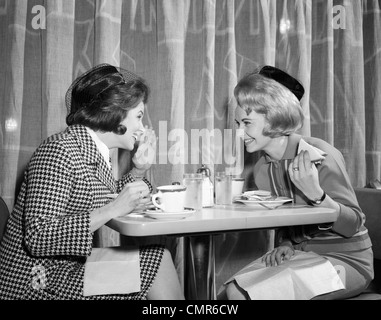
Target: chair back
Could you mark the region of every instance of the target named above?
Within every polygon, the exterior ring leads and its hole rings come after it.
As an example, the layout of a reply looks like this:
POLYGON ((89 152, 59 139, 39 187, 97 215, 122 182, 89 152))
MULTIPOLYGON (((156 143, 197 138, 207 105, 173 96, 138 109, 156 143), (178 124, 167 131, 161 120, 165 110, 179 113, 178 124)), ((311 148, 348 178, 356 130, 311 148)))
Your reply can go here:
POLYGON ((368 188, 355 188, 355 192, 360 206, 366 217, 365 226, 367 227, 369 235, 371 239, 374 256, 375 259, 381 260, 381 190, 368 188))
POLYGON ((372 248, 374 255, 374 271, 375 277, 368 289, 358 296, 349 300, 381 300, 381 231, 381 190, 368 188, 355 188, 355 191, 359 205, 366 217, 365 225, 367 229, 372 242, 372 248))
POLYGON ((2 198, 0 196, 0 243, 2 239, 4 234, 6 225, 9 215, 9 210, 6 204, 2 198))

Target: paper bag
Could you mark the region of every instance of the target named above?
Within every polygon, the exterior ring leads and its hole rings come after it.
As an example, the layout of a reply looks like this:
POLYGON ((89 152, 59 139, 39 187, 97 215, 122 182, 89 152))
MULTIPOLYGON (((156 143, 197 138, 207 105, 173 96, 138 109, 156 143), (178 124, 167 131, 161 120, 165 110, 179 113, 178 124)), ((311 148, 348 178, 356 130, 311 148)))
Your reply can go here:
POLYGON ((126 294, 140 291, 140 287, 141 283, 140 278, 140 271, 139 250, 131 248, 128 249, 120 247, 114 247, 110 248, 94 248, 90 256, 87 260, 85 265, 84 286, 84 296, 115 294, 126 294))
POLYGON ((226 282, 226 284, 235 279, 240 287, 246 291, 252 300, 308 300, 316 296, 343 289, 345 288, 340 278, 331 263, 326 259, 314 253, 306 252, 296 251, 294 256, 289 260, 276 267, 266 267, 261 258, 258 259, 244 268, 226 282))
POLYGON ((321 163, 325 158, 325 157, 327 154, 323 151, 309 144, 303 139, 301 139, 299 143, 298 150, 298 154, 302 151, 308 151, 311 159, 311 162, 316 163, 321 163))

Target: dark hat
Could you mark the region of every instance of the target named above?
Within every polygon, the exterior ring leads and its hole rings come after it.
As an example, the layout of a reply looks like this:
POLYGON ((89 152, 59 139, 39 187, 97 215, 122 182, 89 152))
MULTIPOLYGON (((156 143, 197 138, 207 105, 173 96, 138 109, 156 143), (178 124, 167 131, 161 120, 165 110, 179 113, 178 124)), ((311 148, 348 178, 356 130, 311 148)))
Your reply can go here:
POLYGON ((277 68, 270 66, 265 66, 260 70, 259 74, 260 74, 268 78, 270 78, 276 81, 286 87, 297 97, 299 101, 301 100, 303 96, 305 91, 301 83, 291 76, 285 72, 277 68))
POLYGON ((104 64, 97 65, 75 79, 67 91, 65 97, 65 101, 67 108, 69 114, 74 113, 80 108, 91 102, 99 94, 113 86, 120 84, 125 84, 131 81, 142 80, 139 76, 130 71, 104 63, 104 64), (77 86, 79 84, 81 84, 81 94, 75 94, 75 98, 73 91, 77 86), (91 74, 95 74, 98 78, 91 81, 89 80, 91 74))

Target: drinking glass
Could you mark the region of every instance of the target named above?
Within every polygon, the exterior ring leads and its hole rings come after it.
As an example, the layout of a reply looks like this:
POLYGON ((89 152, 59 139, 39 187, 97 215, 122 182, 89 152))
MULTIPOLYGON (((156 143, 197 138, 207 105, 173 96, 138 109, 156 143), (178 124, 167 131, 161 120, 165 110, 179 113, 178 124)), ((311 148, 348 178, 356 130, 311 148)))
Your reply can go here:
POLYGON ((183 185, 186 186, 185 199, 184 207, 188 208, 192 208, 196 210, 200 210, 202 207, 202 189, 203 177, 201 173, 187 173, 183 175, 183 185))
POLYGON ((234 198, 241 195, 242 194, 245 180, 244 178, 236 177, 233 176, 232 179, 232 198, 234 201, 234 198))
POLYGON ((215 177, 215 201, 216 205, 227 205, 232 204, 232 176, 227 174, 224 172, 216 172, 215 177))

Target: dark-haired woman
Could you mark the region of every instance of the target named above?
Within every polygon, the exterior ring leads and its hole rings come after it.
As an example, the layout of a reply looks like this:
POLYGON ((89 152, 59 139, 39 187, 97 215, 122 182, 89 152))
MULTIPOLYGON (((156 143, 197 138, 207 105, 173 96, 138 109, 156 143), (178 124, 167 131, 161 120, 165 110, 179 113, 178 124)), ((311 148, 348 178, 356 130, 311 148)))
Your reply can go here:
MULTIPOLYGON (((237 85, 234 92, 238 103, 236 110, 236 123, 245 133, 245 147, 248 153, 261 152, 261 156, 253 169, 253 176, 255 184, 258 189, 266 190, 277 196, 284 196, 292 198, 296 204, 327 207, 335 209, 338 213, 338 221, 328 224, 284 227, 277 230, 277 242, 274 249, 265 254, 258 262, 267 268, 277 268, 286 262, 291 264, 297 253, 301 255, 306 252, 313 253, 322 261, 328 260, 339 272, 345 289, 320 294, 314 299, 340 299, 352 297, 362 292, 373 278, 373 255, 370 238, 364 225, 365 217, 359 206, 347 172, 342 154, 338 150, 321 139, 310 137, 303 137, 296 133, 302 126, 304 117, 300 102, 304 92, 303 86, 295 79, 281 70, 270 66, 266 66, 260 70, 244 76, 237 85)), ((256 285, 252 271, 246 267, 232 277, 232 281, 228 281, 227 294, 229 299, 250 299, 257 296, 256 285)), ((284 299, 293 299, 293 295, 285 296, 284 293, 294 290, 290 287, 284 288, 280 280, 274 287, 266 289, 266 283, 263 278, 261 289, 267 292, 279 292, 284 299)), ((277 271, 270 269, 264 271, 277 271)))
MULTIPOLYGON (((128 214, 138 206, 148 202, 152 187, 143 175, 153 162, 138 157, 134 158, 135 167, 119 181, 114 180, 109 161, 109 150, 115 148, 133 150, 135 143, 144 131, 142 121, 150 89, 141 78, 130 72, 105 64, 93 68, 75 80, 66 94, 66 103, 68 108, 67 129, 49 138, 40 145, 30 160, 17 202, 8 222, 0 253, 0 299, 182 299, 183 295, 170 254, 162 245, 153 245, 137 248, 93 248, 93 233, 111 219, 128 214), (119 193, 115 200, 110 201, 106 194, 119 193)), ((154 150, 156 139, 151 137, 140 147, 154 150)))

